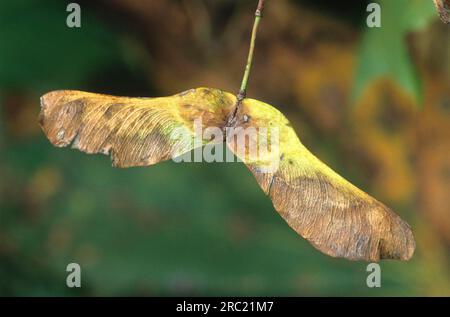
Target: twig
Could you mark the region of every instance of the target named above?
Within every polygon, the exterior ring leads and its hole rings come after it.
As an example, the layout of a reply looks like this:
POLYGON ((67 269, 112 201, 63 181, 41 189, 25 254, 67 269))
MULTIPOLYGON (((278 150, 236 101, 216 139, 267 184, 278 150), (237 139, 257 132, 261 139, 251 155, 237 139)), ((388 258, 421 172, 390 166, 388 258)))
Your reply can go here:
POLYGON ((251 38, 249 52, 244 74, 240 90, 237 96, 238 102, 242 101, 246 97, 248 82, 253 60, 255 45, 256 37, 259 25, 262 18, 265 4, 265 0, 259 0, 257 8, 255 12, 255 18, 251 38))

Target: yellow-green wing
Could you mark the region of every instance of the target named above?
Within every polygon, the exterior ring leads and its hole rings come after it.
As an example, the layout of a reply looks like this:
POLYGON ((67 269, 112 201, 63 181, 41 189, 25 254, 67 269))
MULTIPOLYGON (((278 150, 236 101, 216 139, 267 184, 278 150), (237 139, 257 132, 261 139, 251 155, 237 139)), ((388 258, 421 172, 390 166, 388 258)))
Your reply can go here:
POLYGON ((170 97, 152 98, 136 98, 111 96, 78 91, 63 90, 50 92, 41 97, 41 112, 39 118, 40 125, 50 141, 56 146, 62 147, 70 145, 84 152, 110 154, 114 166, 119 167, 144 166, 153 164, 182 154, 191 150, 195 147, 203 145, 192 140, 196 137, 202 137, 196 135, 193 123, 197 120, 201 125, 201 129, 210 126, 224 126, 229 113, 235 104, 235 96, 217 89, 203 88, 196 88, 170 97))
MULTIPOLYGON (((273 151, 262 155, 251 155, 249 151, 238 153, 236 146, 236 139, 231 138, 227 139, 228 146, 251 170, 260 186, 271 199, 275 208, 289 225, 299 234, 308 240, 318 249, 324 253, 334 257, 341 257, 353 260, 376 261, 380 259, 394 259, 407 260, 411 258, 415 248, 415 242, 409 225, 387 207, 341 177, 307 150, 300 141, 290 124, 283 114, 271 106, 257 100, 245 99, 237 115, 237 125, 246 128, 252 127, 258 129, 262 127, 278 128, 279 141, 277 153, 273 151), (275 160, 277 168, 267 169, 275 160)), ((247 141, 246 146, 252 143, 262 143, 259 138, 247 141)))

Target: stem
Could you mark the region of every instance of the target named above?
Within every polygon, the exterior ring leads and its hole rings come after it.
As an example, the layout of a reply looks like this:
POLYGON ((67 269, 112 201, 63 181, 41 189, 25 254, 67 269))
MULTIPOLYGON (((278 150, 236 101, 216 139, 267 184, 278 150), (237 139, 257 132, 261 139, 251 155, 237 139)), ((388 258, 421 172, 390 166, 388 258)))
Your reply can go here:
POLYGON ((259 0, 257 8, 255 14, 255 18, 252 32, 250 45, 248 57, 243 78, 240 90, 237 96, 238 101, 242 101, 246 96, 250 72, 251 70, 254 53, 256 37, 259 25, 262 18, 263 12, 264 10, 265 0, 259 0))

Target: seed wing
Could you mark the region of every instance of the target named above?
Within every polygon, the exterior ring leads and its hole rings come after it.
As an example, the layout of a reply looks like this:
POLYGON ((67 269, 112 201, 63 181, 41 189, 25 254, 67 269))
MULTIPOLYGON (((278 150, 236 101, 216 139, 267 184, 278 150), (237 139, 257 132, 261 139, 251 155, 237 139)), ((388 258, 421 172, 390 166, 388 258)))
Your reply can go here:
POLYGON ((183 154, 193 149, 199 143, 193 142, 193 137, 202 137, 196 135, 193 122, 199 120, 203 128, 207 126, 223 126, 230 111, 235 103, 235 97, 231 94, 214 89, 206 88, 197 88, 173 96, 157 98, 135 98, 111 96, 78 91, 63 90, 48 93, 41 97, 41 112, 39 118, 40 125, 52 144, 59 147, 71 146, 87 153, 97 153, 110 154, 114 166, 119 167, 146 166, 183 154))
MULTIPOLYGON (((307 150, 300 141, 295 132, 284 115, 271 106, 256 100, 245 99, 237 118, 238 124, 244 128, 252 127, 256 128, 267 127, 277 128, 279 136, 278 151, 260 155, 249 155, 250 151, 236 151, 236 141, 232 142, 230 138, 227 142, 230 148, 248 167, 265 193, 270 197, 275 208, 284 219, 296 232, 309 241, 318 249, 324 253, 334 257, 341 257, 353 260, 376 261, 380 259, 391 259, 408 260, 414 252, 415 242, 409 225, 387 207, 350 183, 336 173, 307 150), (275 169, 266 169, 275 161, 277 166, 275 169)), ((245 145, 248 146, 253 143, 261 144, 262 140, 251 137, 245 145)))

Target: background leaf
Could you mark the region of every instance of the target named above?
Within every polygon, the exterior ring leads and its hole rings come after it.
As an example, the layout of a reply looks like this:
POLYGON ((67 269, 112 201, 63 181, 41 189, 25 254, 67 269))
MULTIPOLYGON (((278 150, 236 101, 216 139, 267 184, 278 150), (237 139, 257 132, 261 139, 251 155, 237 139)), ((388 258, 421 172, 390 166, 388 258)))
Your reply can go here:
POLYGON ((397 0, 393 1, 386 0, 377 2, 381 5, 381 28, 366 28, 361 41, 358 66, 353 91, 353 100, 360 98, 367 86, 377 79, 384 77, 388 77, 408 93, 411 97, 415 99, 417 105, 421 105, 423 100, 421 83, 415 68, 412 63, 408 50, 406 39, 407 34, 425 27, 430 21, 436 19, 436 12, 432 1, 414 0, 397 0))

